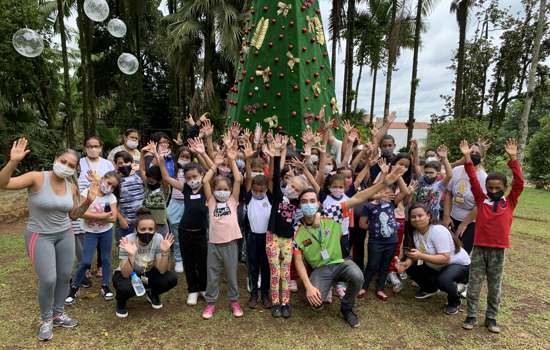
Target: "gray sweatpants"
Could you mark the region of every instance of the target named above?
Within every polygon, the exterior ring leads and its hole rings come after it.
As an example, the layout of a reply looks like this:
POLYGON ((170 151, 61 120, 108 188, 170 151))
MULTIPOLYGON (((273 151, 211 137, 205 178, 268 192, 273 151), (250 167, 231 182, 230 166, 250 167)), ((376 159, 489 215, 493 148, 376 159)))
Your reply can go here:
POLYGON ((69 230, 57 233, 49 234, 34 233, 29 231, 25 232, 26 247, 27 253, 36 272, 39 280, 38 295, 38 299, 40 307, 41 319, 44 321, 51 319, 53 315, 62 314, 64 310, 64 301, 68 294, 72 268, 75 255, 75 241, 73 233, 69 230))
POLYGON ((237 278, 238 260, 238 245, 236 240, 226 243, 218 244, 208 243, 207 266, 207 285, 205 298, 208 303, 214 303, 218 300, 220 279, 223 270, 225 279, 227 283, 228 293, 228 297, 230 301, 237 301, 239 297, 237 278))
POLYGON ((357 295, 362 287, 364 280, 363 273, 359 267, 351 260, 345 260, 345 262, 337 264, 333 264, 322 266, 312 271, 309 278, 311 282, 320 292, 322 301, 326 302, 328 298, 328 294, 332 285, 338 282, 345 282, 347 286, 345 295, 341 302, 341 310, 352 310, 355 305, 357 295))

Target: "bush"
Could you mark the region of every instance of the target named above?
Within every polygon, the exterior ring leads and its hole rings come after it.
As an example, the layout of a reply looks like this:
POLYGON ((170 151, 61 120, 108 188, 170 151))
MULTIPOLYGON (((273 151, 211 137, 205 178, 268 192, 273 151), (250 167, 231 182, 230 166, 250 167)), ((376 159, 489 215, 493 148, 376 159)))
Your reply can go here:
MULTIPOLYGON (((462 155, 459 149, 460 141, 465 139, 472 143, 478 140, 479 138, 493 142, 495 135, 488 127, 488 123, 482 120, 471 118, 461 118, 459 119, 450 119, 443 122, 433 123, 428 134, 427 146, 435 148, 442 144, 448 145, 449 151, 449 158, 451 162, 455 160, 460 159, 462 155)), ((490 148, 484 162, 486 169, 492 169, 496 163, 496 156, 492 153, 490 148)))
POLYGON ((539 187, 543 187, 550 184, 550 116, 547 116, 540 120, 540 122, 542 127, 533 135, 527 147, 526 154, 528 162, 529 178, 539 187))

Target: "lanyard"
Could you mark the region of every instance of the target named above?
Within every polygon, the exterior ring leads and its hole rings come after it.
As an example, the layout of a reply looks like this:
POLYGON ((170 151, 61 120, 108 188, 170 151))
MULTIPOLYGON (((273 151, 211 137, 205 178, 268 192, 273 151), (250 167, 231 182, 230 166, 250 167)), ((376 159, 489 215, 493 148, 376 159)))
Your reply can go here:
MULTIPOLYGON (((427 247, 427 243, 426 241, 421 233, 417 231, 417 235, 419 243, 419 249, 422 253, 426 253, 427 252, 426 245, 427 247)), ((426 231, 426 235, 428 235, 430 231, 429 232, 429 228, 427 233, 426 231)))
POLYGON ((323 234, 321 229, 319 226, 318 233, 318 237, 317 237, 311 232, 310 232, 309 228, 306 227, 308 226, 304 226, 304 227, 306 231, 310 236, 310 237, 316 241, 322 246, 323 246, 323 234))

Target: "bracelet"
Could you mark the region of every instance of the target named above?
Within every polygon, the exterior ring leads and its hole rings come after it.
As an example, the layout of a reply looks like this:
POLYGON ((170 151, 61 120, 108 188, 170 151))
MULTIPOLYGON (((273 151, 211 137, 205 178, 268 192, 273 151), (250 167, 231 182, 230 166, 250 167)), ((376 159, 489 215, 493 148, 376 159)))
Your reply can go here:
POLYGON ((164 252, 161 251, 161 256, 168 256, 170 253, 170 251, 164 252))

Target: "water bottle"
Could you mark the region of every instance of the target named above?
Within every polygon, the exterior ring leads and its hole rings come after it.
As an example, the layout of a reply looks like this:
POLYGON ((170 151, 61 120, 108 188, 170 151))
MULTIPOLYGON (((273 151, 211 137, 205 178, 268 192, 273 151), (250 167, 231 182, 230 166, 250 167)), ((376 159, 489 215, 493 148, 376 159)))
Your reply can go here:
POLYGON ((105 213, 109 213, 113 210, 112 209, 109 203, 105 203, 104 210, 105 213))
POLYGON ((143 296, 145 293, 145 289, 143 284, 141 280, 137 275, 135 272, 132 272, 130 276, 133 289, 134 289, 136 296, 143 296))

